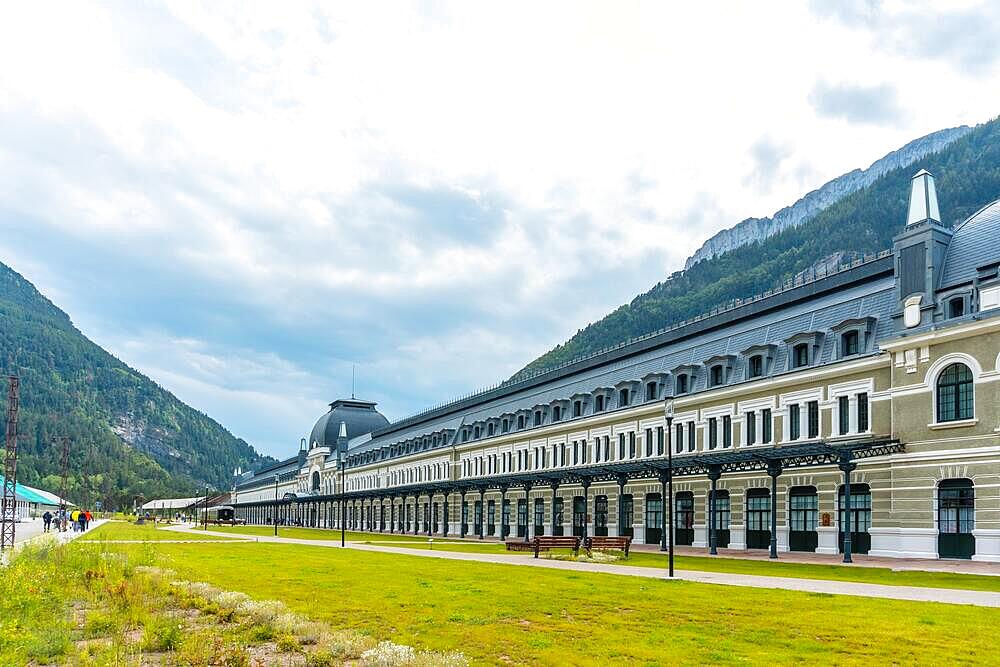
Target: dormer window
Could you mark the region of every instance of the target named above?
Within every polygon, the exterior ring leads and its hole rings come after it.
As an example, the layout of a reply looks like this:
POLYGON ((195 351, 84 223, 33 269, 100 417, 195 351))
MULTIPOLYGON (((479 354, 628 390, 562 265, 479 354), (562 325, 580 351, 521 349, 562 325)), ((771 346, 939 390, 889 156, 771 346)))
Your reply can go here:
POLYGON ((517 420, 517 427, 519 431, 525 427, 525 422, 524 415, 518 415, 517 420))
POLYGON ((573 417, 581 417, 583 410, 583 402, 580 400, 575 400, 573 403, 572 413, 573 417))
POLYGON ((542 423, 542 413, 539 409, 534 412, 534 426, 540 426, 542 423))
POLYGON ((624 388, 620 390, 619 389, 618 402, 619 407, 625 407, 629 405, 630 395, 628 388, 624 388))
POLYGON ((714 387, 722 385, 724 383, 723 376, 724 378, 723 367, 720 365, 711 366, 710 373, 710 386, 714 387))
POLYGON ((689 390, 689 378, 687 374, 681 374, 676 377, 676 394, 686 394, 689 390))
POLYGON ((806 343, 799 343, 792 348, 792 368, 801 368, 809 365, 809 345, 806 343))
POLYGON ((595 396, 594 407, 594 412, 603 412, 605 408, 605 398, 603 394, 599 394, 595 396))
POLYGON ((965 303, 964 298, 960 297, 949 299, 948 306, 948 315, 949 319, 952 319, 964 316, 965 312, 965 303))
POLYGON ((493 437, 495 430, 495 426, 492 422, 488 424, 487 429, 487 434, 489 437, 493 437))
POLYGON ((658 391, 658 383, 654 381, 646 383, 646 401, 656 400, 658 391))
POLYGON ((748 362, 748 374, 749 378, 755 378, 762 377, 764 373, 763 355, 753 355, 748 362))
POLYGON ((509 420, 505 418, 501 421, 501 433, 507 433, 509 430, 509 420))
POLYGON ((557 422, 561 420, 562 416, 562 407, 558 405, 554 405, 552 409, 552 421, 557 422))

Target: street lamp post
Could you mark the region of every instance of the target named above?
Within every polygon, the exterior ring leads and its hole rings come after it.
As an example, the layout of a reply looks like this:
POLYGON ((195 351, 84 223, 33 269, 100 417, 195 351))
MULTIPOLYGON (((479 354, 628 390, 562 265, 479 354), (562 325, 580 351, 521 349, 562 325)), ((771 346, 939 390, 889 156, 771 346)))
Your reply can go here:
POLYGON ((666 527, 668 538, 668 576, 672 578, 674 575, 674 545, 673 522, 673 507, 674 503, 673 494, 673 489, 672 452, 673 448, 672 439, 672 423, 674 415, 674 407, 672 398, 665 398, 664 415, 668 436, 667 440, 668 466, 667 474, 668 502, 667 523, 666 527))
POLYGON ((274 536, 277 537, 278 533, 278 494, 279 474, 274 474, 274 488, 275 492, 274 497, 273 517, 274 529, 274 536))
POLYGON ((205 488, 204 514, 203 521, 204 530, 207 531, 208 529, 208 512, 209 490, 207 485, 205 488))

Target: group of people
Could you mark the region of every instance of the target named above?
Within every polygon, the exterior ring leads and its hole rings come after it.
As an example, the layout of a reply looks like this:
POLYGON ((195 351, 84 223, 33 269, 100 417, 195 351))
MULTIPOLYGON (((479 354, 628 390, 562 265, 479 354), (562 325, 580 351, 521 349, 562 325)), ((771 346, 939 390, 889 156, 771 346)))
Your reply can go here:
POLYGON ((48 532, 52 531, 63 532, 70 530, 74 532, 82 532, 86 530, 93 519, 92 515, 90 511, 75 509, 71 511, 58 510, 54 513, 47 511, 42 515, 44 532, 48 532))

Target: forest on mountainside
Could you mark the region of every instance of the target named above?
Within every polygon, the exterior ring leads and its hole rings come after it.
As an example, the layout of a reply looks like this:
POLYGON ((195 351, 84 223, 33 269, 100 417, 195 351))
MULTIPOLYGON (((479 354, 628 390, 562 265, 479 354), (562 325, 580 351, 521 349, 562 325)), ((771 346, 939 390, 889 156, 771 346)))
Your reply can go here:
POLYGON ((0 262, 0 402, 0 409, 7 415, 7 375, 13 372, 20 377, 20 390, 18 482, 59 493, 61 477, 60 436, 71 438, 68 500, 92 507, 97 500, 106 508, 131 506, 135 499, 199 494, 206 485, 216 489, 229 489, 235 467, 250 468, 263 459, 247 442, 237 438, 212 419, 187 405, 138 371, 134 370, 85 337, 60 310, 21 275, 0 262))
POLYGON ((525 366, 514 378, 546 370, 706 312, 739 298, 747 298, 771 289, 839 252, 847 259, 891 248, 893 238, 905 225, 911 178, 919 169, 926 169, 935 176, 943 224, 956 225, 986 204, 1000 197, 1000 118, 981 125, 936 153, 926 156, 910 166, 891 171, 867 187, 843 198, 798 227, 787 229, 764 240, 697 263, 686 271, 678 272, 596 322, 578 331, 574 336, 525 366))

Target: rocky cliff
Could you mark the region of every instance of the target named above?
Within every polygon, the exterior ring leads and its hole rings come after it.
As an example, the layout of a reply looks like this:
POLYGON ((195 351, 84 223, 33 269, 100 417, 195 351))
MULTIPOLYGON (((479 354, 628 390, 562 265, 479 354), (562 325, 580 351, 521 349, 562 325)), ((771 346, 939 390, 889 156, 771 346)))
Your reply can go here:
POLYGON ((712 258, 739 247, 765 239, 790 227, 799 226, 844 197, 865 187, 892 170, 912 164, 925 156, 938 151, 973 129, 965 125, 935 132, 915 140, 879 159, 866 169, 856 169, 841 176, 808 193, 793 204, 780 210, 768 218, 747 218, 733 227, 719 232, 706 241, 685 263, 685 271, 699 261, 712 258))

